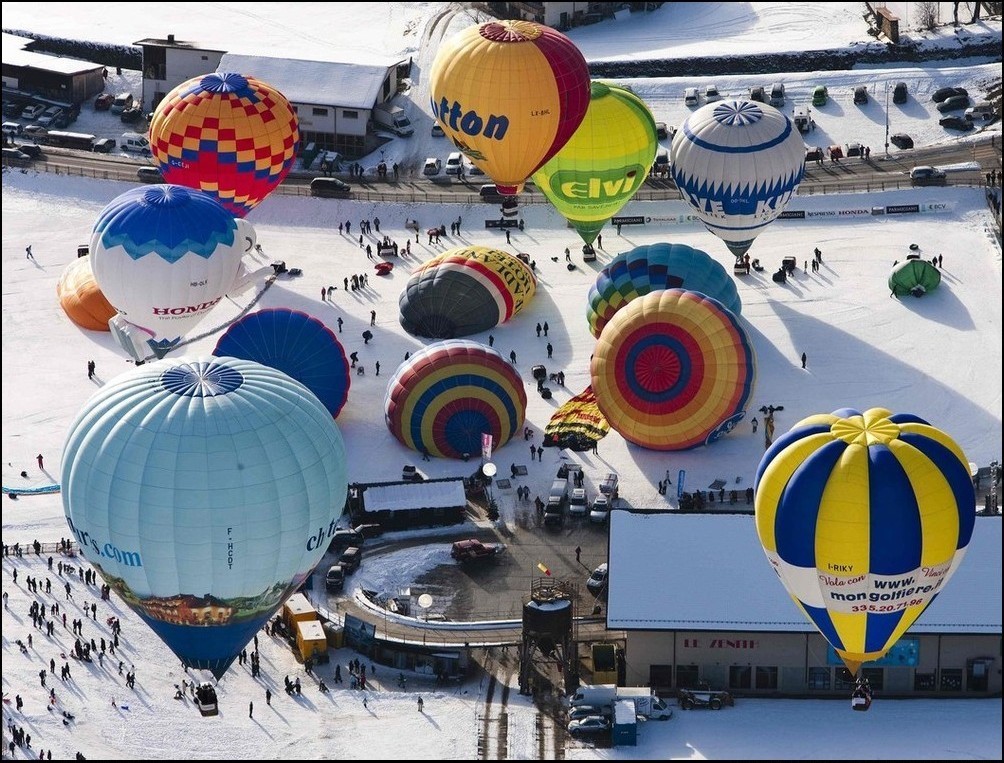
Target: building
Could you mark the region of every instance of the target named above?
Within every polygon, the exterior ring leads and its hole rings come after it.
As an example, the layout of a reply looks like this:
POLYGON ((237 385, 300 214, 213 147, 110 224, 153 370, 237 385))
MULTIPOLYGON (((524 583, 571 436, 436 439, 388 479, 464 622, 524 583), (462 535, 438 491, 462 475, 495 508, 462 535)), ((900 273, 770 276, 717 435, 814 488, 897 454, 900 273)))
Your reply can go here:
POLYGON ((316 150, 336 151, 352 159, 372 152, 382 141, 371 129, 373 108, 390 100, 404 87, 402 81, 410 72, 411 61, 393 59, 345 62, 248 55, 205 46, 197 42, 179 41, 169 34, 166 39, 146 39, 135 42, 143 50, 143 78, 142 101, 144 111, 152 111, 171 90, 190 79, 210 72, 235 72, 250 75, 278 89, 292 104, 299 118, 301 145, 306 148, 313 144, 316 150))
MULTIPOLYGON (((767 561, 757 537, 754 517, 747 514, 683 514, 676 512, 613 511, 610 518, 607 629, 626 631, 626 685, 648 685, 663 693, 707 683, 743 696, 848 697, 854 683, 836 654, 791 600, 767 561)), ((877 693, 886 696, 1001 696, 1002 645, 1001 517, 979 517, 965 558, 948 585, 882 660, 868 663, 861 669, 877 693)))
POLYGON ((35 41, 5 33, 2 36, 2 74, 4 91, 17 91, 26 95, 33 95, 65 105, 79 104, 102 92, 105 84, 104 75, 106 70, 102 65, 76 59, 34 52, 31 48, 35 41))
POLYGON ((500 18, 530 20, 561 30, 614 18, 616 14, 652 10, 661 6, 662 2, 489 2, 473 4, 481 7, 500 18))
POLYGON ((408 481, 377 483, 352 483, 349 487, 348 508, 353 521, 358 524, 372 523, 381 525, 384 530, 398 530, 458 524, 465 520, 468 506, 463 478, 438 478, 418 482, 408 481))

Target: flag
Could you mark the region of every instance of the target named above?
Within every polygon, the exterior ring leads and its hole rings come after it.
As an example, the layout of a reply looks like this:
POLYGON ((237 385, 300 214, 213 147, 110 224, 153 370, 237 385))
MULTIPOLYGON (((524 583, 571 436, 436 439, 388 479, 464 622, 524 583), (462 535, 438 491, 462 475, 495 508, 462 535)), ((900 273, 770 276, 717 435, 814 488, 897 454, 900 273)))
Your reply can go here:
POLYGON ((490 433, 482 433, 482 458, 486 460, 490 460, 492 455, 493 439, 493 435, 490 433))
POLYGON ((546 567, 542 562, 538 562, 537 566, 539 570, 547 576, 551 576, 551 572, 548 567, 546 567))

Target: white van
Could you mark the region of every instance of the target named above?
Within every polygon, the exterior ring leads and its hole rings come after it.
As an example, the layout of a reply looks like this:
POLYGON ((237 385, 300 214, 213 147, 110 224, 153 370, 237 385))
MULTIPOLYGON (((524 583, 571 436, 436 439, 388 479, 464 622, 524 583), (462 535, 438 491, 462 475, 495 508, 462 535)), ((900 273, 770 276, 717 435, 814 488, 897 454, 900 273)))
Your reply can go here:
POLYGON ((448 175, 458 176, 460 174, 463 164, 463 157, 461 152, 451 152, 448 157, 445 166, 445 173, 448 175))
POLYGON ((785 105, 785 89, 783 83, 775 83, 771 85, 769 96, 769 105, 779 108, 785 105))
POLYGON ((28 120, 32 120, 36 119, 44 113, 46 107, 41 104, 30 104, 25 106, 21 113, 21 119, 28 120))
POLYGON ((20 123, 14 122, 2 122, 2 132, 5 137, 15 137, 23 134, 23 127, 20 123))
POLYGON ((684 101, 685 99, 685 105, 689 107, 695 107, 699 105, 699 93, 698 88, 695 87, 685 88, 684 101))
POLYGON ((121 148, 126 151, 132 151, 145 154, 150 153, 150 147, 148 139, 143 135, 132 132, 122 133, 120 144, 121 148))

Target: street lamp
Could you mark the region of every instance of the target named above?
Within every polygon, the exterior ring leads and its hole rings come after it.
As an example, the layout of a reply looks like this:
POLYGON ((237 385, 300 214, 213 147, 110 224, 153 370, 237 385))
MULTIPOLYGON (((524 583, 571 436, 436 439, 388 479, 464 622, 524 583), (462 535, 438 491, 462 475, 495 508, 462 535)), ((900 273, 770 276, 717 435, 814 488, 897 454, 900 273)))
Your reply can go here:
POLYGON ((889 156, 890 134, 889 90, 888 80, 886 80, 885 87, 886 100, 885 107, 886 120, 885 129, 885 153, 887 159, 889 156))

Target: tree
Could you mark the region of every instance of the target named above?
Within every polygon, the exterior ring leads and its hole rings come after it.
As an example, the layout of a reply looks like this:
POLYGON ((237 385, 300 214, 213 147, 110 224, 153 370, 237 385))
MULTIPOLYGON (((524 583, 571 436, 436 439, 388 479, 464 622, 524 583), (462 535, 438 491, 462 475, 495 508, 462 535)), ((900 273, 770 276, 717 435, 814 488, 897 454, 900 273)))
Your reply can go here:
POLYGON ((929 31, 934 29, 937 26, 939 18, 939 4, 935 2, 918 2, 916 5, 917 21, 921 28, 929 31))

